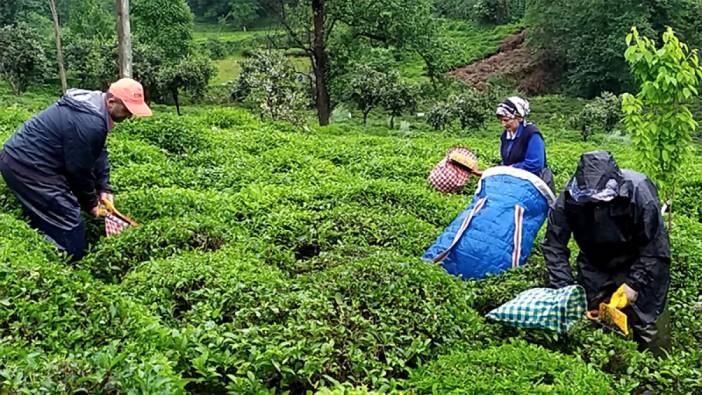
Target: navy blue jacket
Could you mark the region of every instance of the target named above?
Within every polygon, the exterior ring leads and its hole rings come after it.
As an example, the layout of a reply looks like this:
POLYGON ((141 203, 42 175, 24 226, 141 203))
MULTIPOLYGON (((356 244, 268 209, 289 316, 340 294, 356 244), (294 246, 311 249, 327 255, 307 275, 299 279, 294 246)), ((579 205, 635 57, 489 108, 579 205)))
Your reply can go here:
POLYGON ((544 140, 538 128, 533 124, 521 124, 517 130, 515 140, 507 140, 507 131, 505 130, 501 136, 501 144, 500 151, 503 165, 522 169, 530 172, 538 176, 547 165, 546 160, 544 140))
POLYGON ((22 125, 4 145, 3 163, 21 179, 30 185, 38 201, 51 200, 58 192, 68 188, 73 192, 84 209, 89 210, 97 204, 97 192, 112 192, 109 180, 109 165, 105 143, 107 134, 111 129, 111 123, 105 102, 105 94, 99 91, 91 91, 71 89, 57 102, 22 125))

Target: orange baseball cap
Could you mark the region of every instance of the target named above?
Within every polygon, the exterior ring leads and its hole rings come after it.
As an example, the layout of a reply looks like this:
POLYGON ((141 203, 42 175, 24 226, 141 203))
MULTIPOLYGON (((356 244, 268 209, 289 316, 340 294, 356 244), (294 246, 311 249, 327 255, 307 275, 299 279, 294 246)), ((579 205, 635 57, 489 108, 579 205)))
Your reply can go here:
POLYGON ((140 83, 130 78, 123 78, 111 84, 108 92, 121 100, 134 117, 144 117, 152 115, 152 111, 145 102, 143 88, 140 83))

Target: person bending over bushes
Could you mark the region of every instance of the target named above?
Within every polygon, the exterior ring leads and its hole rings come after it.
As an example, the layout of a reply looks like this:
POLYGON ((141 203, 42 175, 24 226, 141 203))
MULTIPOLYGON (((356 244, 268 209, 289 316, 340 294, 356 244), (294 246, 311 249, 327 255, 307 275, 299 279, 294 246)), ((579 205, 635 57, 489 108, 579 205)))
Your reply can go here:
POLYGON ((30 221, 30 225, 41 232, 75 261, 81 259, 86 252, 85 227, 80 217, 80 207, 97 217, 99 201, 113 201, 109 178, 109 165, 105 141, 115 122, 120 122, 131 117, 151 116, 152 112, 145 102, 141 84, 131 79, 124 78, 112 84, 107 92, 71 89, 54 104, 22 125, 6 143, 0 154, 0 173, 21 204, 23 211, 30 221))
POLYGON ((551 286, 560 288, 577 282, 585 288, 589 309, 596 309, 601 302, 608 302, 614 291, 623 288, 627 305, 623 309, 632 324, 635 339, 642 348, 647 348, 657 354, 670 347, 670 330, 666 302, 670 279, 669 270, 671 257, 668 236, 661 213, 657 190, 649 178, 642 174, 626 169, 620 170, 611 154, 605 151, 595 151, 582 154, 576 171, 557 200, 555 206, 549 213, 547 231, 541 245, 549 274, 551 286), (567 245, 572 234, 580 249, 577 259, 577 277, 574 281, 569 261, 570 253, 567 245))

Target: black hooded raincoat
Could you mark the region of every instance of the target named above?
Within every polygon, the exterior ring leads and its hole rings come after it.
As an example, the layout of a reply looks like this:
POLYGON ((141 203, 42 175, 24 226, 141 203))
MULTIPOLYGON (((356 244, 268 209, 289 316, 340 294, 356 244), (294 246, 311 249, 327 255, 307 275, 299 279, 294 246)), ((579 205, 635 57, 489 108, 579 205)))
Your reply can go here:
POLYGON ((652 327, 665 307, 669 283, 670 251, 668 237, 661 213, 657 189, 645 175, 629 170, 620 170, 609 152, 595 151, 582 155, 575 174, 557 200, 555 206, 549 214, 547 231, 542 246, 552 286, 558 288, 575 283, 569 262, 570 252, 567 246, 572 234, 580 250, 577 259, 577 283, 585 288, 590 309, 596 308, 600 302, 607 302, 616 289, 624 282, 639 293, 631 308, 635 314, 634 324, 635 336, 637 327, 652 327))

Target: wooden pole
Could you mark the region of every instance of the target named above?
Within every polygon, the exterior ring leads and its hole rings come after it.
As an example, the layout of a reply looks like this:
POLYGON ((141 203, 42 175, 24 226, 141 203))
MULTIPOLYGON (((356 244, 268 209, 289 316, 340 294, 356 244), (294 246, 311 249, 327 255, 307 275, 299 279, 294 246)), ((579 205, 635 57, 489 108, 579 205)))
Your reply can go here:
POLYGON ((55 0, 49 0, 53 21, 53 26, 57 51, 57 60, 59 69, 59 73, 62 86, 62 91, 65 93, 68 88, 67 83, 66 73, 64 65, 64 60, 62 50, 61 37, 60 32, 60 28, 55 0))
POLYGON ((120 78, 132 78, 132 57, 131 34, 129 15, 129 0, 115 0, 117 13, 117 23, 119 54, 119 62, 120 78))

